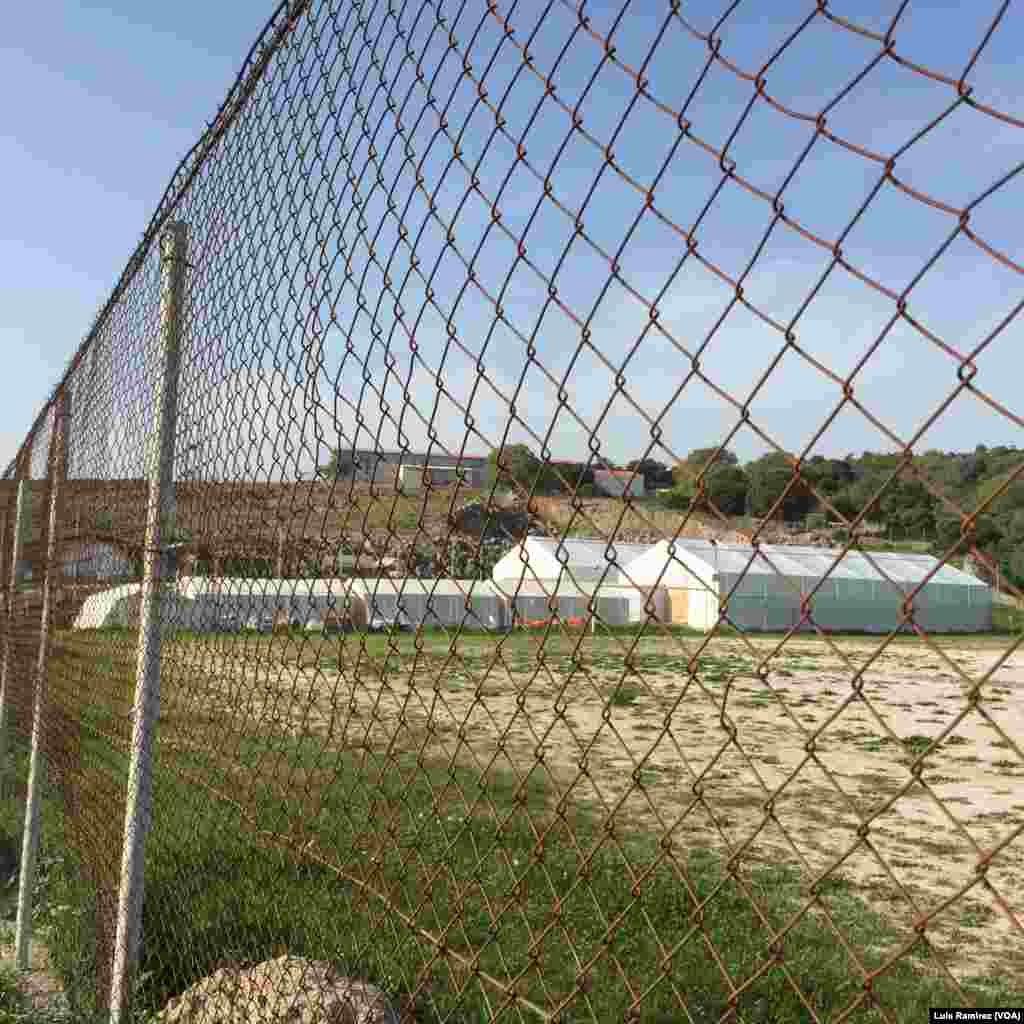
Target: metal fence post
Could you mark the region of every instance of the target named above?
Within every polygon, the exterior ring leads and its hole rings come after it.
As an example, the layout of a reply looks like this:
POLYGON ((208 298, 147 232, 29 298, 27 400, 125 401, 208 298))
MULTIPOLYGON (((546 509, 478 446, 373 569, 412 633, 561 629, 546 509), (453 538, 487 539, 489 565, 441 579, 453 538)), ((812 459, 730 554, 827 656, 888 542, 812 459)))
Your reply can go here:
POLYGON ((30 762, 25 814, 16 922, 15 957, 17 970, 27 970, 29 966, 32 908, 39 826, 40 797, 46 768, 42 747, 42 720, 45 708, 51 619, 54 590, 59 584, 60 565, 57 558, 58 515, 63 479, 66 474, 70 397, 66 390, 62 390, 55 399, 53 432, 50 448, 49 472, 50 478, 50 497, 42 596, 39 644, 35 676, 33 717, 30 762))
POLYGON ((147 472, 150 480, 139 631, 139 642, 133 720, 132 751, 128 786, 114 956, 110 996, 110 1023, 117 1024, 127 1017, 131 978, 137 963, 143 901, 145 840, 151 817, 151 775, 152 745, 159 705, 161 646, 165 612, 165 570, 163 529, 168 525, 174 509, 173 469, 185 269, 187 262, 187 231, 185 223, 169 223, 161 237, 160 329, 164 364, 154 407, 155 422, 147 452, 147 472))
POLYGON ((8 745, 8 682, 11 669, 13 636, 14 610, 14 595, 18 580, 18 566, 20 561, 25 518, 28 513, 27 482, 23 479, 18 482, 14 527, 10 541, 11 558, 5 605, 5 628, 2 674, 0 678, 0 792, 6 777, 8 745))
POLYGON ((7 560, 9 549, 10 532, 12 521, 9 509, 5 505, 2 516, 2 527, 0 527, 0 585, 4 588, 2 592, 4 610, 6 611, 7 603, 9 596, 7 592, 7 582, 9 575, 7 560))

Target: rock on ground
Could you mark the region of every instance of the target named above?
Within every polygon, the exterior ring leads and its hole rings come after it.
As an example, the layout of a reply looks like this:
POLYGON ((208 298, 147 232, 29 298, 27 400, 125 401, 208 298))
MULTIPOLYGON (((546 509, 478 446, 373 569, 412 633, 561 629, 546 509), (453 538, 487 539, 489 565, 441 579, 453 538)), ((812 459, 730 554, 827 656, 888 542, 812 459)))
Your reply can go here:
POLYGON ((160 1024, 319 1024, 399 1024, 399 1018, 383 992, 367 982, 342 977, 329 962, 282 956, 247 969, 221 968, 170 1001, 157 1017, 160 1024))

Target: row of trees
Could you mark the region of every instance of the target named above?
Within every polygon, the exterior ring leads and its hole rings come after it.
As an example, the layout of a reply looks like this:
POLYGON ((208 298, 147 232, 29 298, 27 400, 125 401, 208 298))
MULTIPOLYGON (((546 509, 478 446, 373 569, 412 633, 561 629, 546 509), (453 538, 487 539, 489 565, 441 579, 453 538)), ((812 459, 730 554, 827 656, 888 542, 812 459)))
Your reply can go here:
POLYGON ((908 468, 900 455, 871 453, 837 459, 816 456, 801 465, 797 483, 792 462, 783 454, 771 453, 740 467, 733 453, 694 452, 676 469, 677 483, 672 495, 680 504, 697 497, 696 479, 703 469, 704 497, 726 515, 766 516, 773 509, 785 520, 824 524, 837 516, 850 520, 860 515, 897 537, 919 537, 930 540, 932 552, 943 556, 953 548, 960 555, 975 547, 991 559, 1008 582, 1024 589, 1024 475, 1016 476, 1024 462, 1024 450, 979 446, 971 453, 930 452, 913 458, 908 468), (963 517, 978 509, 984 509, 966 526, 963 517))
MULTIPOLYGON (((697 499, 702 482, 704 499, 726 515, 766 515, 785 489, 794 473, 786 456, 768 455, 742 468, 732 451, 702 448, 695 450, 684 460, 671 467, 662 462, 648 458, 631 461, 620 467, 603 459, 599 468, 620 468, 641 475, 647 492, 669 491, 664 500, 673 507, 685 508, 697 499)), ((496 481, 539 493, 578 492, 590 493, 594 480, 594 464, 541 461, 527 445, 515 445, 489 453, 487 482, 496 481)), ((816 503, 808 490, 800 489, 787 494, 781 512, 786 519, 801 519, 816 503)), ((853 479, 852 470, 847 470, 849 480, 853 479)), ((843 470, 832 470, 841 476, 843 470)))
MULTIPOLYGON (((626 469, 642 475, 646 491, 671 508, 686 509, 698 502, 727 516, 777 517, 786 521, 821 526, 837 518, 853 519, 861 514, 896 537, 927 538, 941 554, 962 540, 963 523, 956 509, 969 513, 988 502, 986 510, 973 521, 969 542, 997 562, 1005 579, 1024 587, 1024 477, 1014 477, 1024 461, 1024 451, 1010 447, 979 447, 966 453, 931 451, 913 458, 909 469, 898 454, 866 452, 837 459, 816 455, 801 463, 798 477, 789 456, 774 451, 744 464, 729 449, 697 448, 673 465, 646 456, 618 466, 606 459, 555 463, 541 458, 527 445, 517 444, 489 453, 487 482, 543 494, 574 493, 586 497, 594 494, 594 468, 626 469), (949 500, 935 497, 933 487, 949 500)), ((331 471, 346 469, 336 455, 331 471)))
MULTIPOLYGON (((996 562, 1006 580, 1024 589, 1024 474, 1015 477, 1024 461, 1024 450, 980 445, 967 453, 931 451, 913 458, 908 468, 899 454, 866 452, 835 459, 817 455, 801 463, 798 477, 790 456, 773 451, 743 465, 729 449, 697 448, 673 466, 648 458, 630 461, 620 468, 603 459, 601 466, 639 472, 648 492, 660 492, 656 500, 681 511, 699 503, 726 516, 774 517, 824 527, 829 520, 863 517, 896 537, 928 538, 935 553, 944 555, 955 543, 963 553, 972 545, 996 562), (966 536, 960 512, 968 514, 983 506, 966 536)), ((526 445, 515 445, 489 456, 489 478, 546 494, 570 491, 585 495, 592 492, 593 465, 543 462, 526 445)))
POLYGON ((673 469, 653 459, 634 460, 622 466, 605 459, 582 462, 563 461, 555 462, 541 460, 528 445, 516 444, 492 450, 488 456, 486 479, 489 485, 497 481, 499 485, 514 486, 540 494, 579 493, 585 496, 594 493, 594 469, 623 469, 636 472, 643 477, 646 490, 651 491, 674 486, 673 469))

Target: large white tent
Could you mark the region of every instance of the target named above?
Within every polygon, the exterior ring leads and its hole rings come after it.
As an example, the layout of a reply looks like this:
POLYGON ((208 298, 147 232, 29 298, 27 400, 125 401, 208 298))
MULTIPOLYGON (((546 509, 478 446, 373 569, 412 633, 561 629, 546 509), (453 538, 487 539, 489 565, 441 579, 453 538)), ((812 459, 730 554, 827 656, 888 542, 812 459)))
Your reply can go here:
MULTIPOLYGON (((228 630, 283 624, 329 626, 332 621, 362 627, 373 619, 402 620, 413 626, 456 626, 464 623, 468 628, 502 629, 509 618, 507 600, 489 581, 343 578, 309 580, 182 577, 172 590, 176 628, 199 631, 228 630)), ((137 624, 142 585, 132 582, 88 597, 73 626, 80 629, 137 624)))
POLYGON ((514 547, 499 560, 492 571, 492 579, 521 618, 538 619, 550 614, 550 600, 554 597, 560 616, 585 616, 588 604, 594 599, 599 620, 607 624, 640 623, 648 618, 648 601, 654 604, 656 618, 668 616, 668 597, 663 587, 635 587, 631 567, 652 549, 652 545, 572 539, 562 540, 530 537, 514 547))
POLYGON ((560 540, 549 538, 529 537, 506 553, 495 565, 491 575, 492 579, 506 587, 521 582, 546 584, 554 582, 581 585, 598 582, 607 585, 629 585, 628 574, 622 571, 651 549, 651 545, 571 539, 560 540))
MULTIPOLYGON (((835 631, 887 632, 898 626, 905 598, 934 570, 930 579, 914 597, 914 621, 922 630, 938 632, 976 632, 992 628, 992 590, 979 579, 926 555, 883 552, 849 552, 839 560, 839 550, 793 546, 760 545, 757 554, 752 546, 720 543, 694 539, 680 539, 671 544, 664 541, 630 564, 628 573, 639 587, 663 586, 668 594, 668 621, 707 631, 718 622, 720 602, 726 601, 728 619, 739 628, 750 630, 787 630, 800 622, 803 596, 818 587, 810 603, 812 620, 820 628, 835 631)), ((815 628, 805 621, 801 628, 815 628)))
MULTIPOLYGON (((74 629, 92 629, 108 627, 126 627, 137 624, 141 603, 141 583, 135 582, 119 585, 88 596, 84 601, 73 624, 74 629)), ((188 628, 188 624, 196 613, 196 606, 189 588, 183 584, 167 590, 162 615, 173 615, 175 622, 183 628, 188 628)))

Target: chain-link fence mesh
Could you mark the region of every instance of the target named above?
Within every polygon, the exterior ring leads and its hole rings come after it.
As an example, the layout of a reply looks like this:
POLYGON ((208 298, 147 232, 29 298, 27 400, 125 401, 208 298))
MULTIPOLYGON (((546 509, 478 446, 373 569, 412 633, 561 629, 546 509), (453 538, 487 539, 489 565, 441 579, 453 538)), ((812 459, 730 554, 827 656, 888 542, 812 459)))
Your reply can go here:
POLYGON ((59 821, 66 862, 52 943, 82 1018, 161 1012, 161 1021, 333 1019, 344 1001, 383 996, 401 1021, 918 1020, 927 1006, 1024 1003, 1020 596, 1024 457, 1020 437, 1021 188, 1020 11, 1008 4, 839 11, 834 5, 476 3, 301 0, 278 7, 213 122, 177 171, 138 249, 3 480, 6 741, 39 750, 44 821, 59 821), (866 477, 841 452, 883 448, 866 477), (741 468, 731 449, 768 453, 741 468), (893 537, 929 537, 931 554, 893 537))

